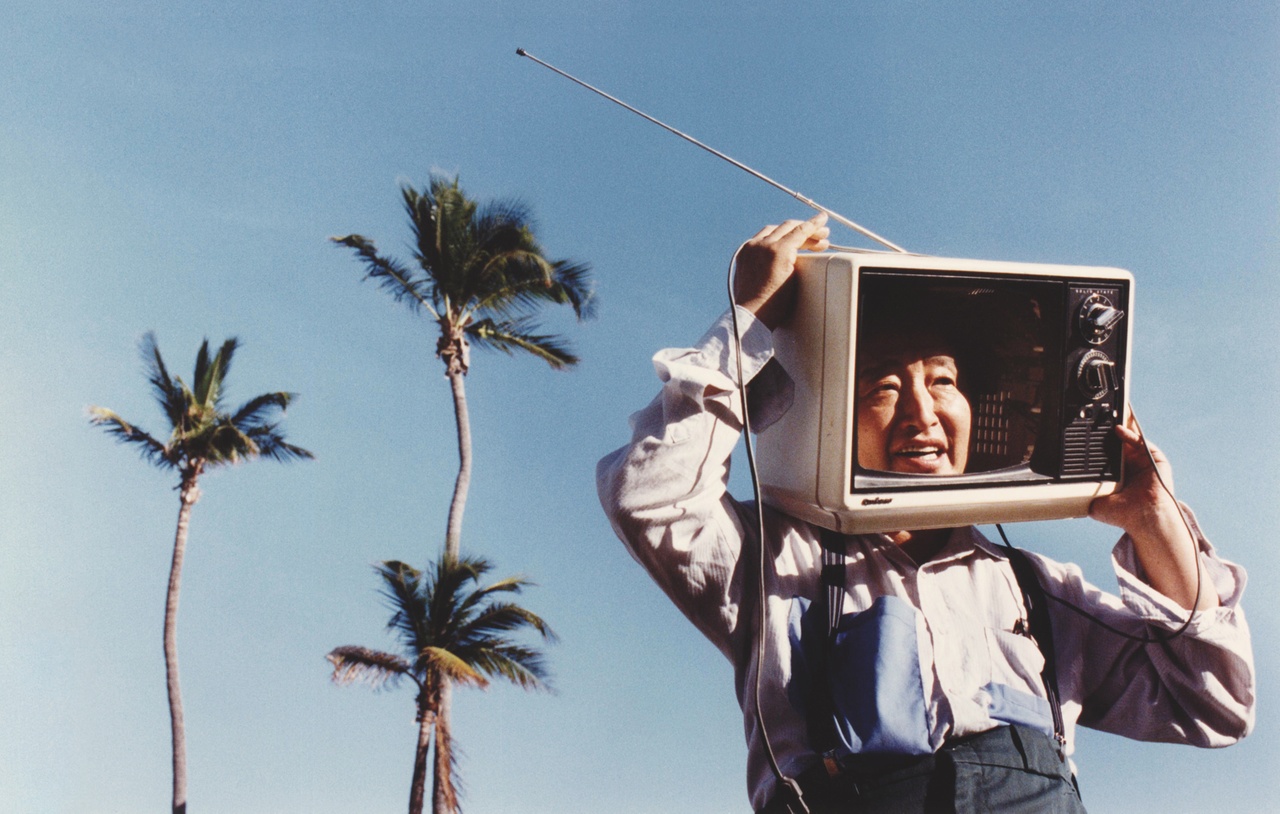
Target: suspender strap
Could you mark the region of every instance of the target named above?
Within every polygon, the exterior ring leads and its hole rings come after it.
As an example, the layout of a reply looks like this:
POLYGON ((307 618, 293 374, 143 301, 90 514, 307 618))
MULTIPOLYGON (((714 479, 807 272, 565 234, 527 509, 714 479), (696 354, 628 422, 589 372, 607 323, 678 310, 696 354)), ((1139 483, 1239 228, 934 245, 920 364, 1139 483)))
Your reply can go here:
POLYGON ((843 611, 846 592, 846 569, 845 540, 842 535, 825 528, 821 530, 821 588, 817 601, 825 611, 826 633, 818 649, 822 663, 813 666, 808 704, 808 730, 815 750, 822 756, 828 775, 838 774, 840 769, 835 757, 835 751, 841 742, 834 721, 834 707, 828 677, 827 663, 843 611))
POLYGON ((843 614, 846 591, 846 566, 845 541, 842 535, 829 529, 822 528, 821 533, 822 561, 821 576, 827 612, 827 641, 830 642, 834 637, 840 619, 843 614))
POLYGON ((1022 594, 1029 618, 1030 633, 1044 656, 1044 667, 1041 676, 1051 709, 1054 729, 1054 736, 1060 745, 1065 745, 1066 740, 1057 679, 1056 656, 1053 640, 1052 627, 1045 593, 1036 570, 1024 551, 1007 544, 1005 549, 1022 594))

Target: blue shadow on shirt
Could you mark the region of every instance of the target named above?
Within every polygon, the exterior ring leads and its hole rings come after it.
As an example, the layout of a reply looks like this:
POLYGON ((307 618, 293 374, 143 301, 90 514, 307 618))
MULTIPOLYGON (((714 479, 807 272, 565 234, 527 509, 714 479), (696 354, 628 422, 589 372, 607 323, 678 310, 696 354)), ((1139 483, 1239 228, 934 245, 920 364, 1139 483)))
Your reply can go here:
MULTIPOLYGON (((827 633, 825 611, 800 597, 793 598, 789 619, 792 677, 788 690, 791 703, 815 726, 834 726, 836 757, 852 754, 926 754, 932 752, 921 673, 914 608, 896 596, 881 596, 866 611, 842 616, 829 647, 822 646, 827 633), (829 712, 813 715, 811 695, 830 692, 829 712)), ((830 739, 811 732, 815 744, 830 739)))

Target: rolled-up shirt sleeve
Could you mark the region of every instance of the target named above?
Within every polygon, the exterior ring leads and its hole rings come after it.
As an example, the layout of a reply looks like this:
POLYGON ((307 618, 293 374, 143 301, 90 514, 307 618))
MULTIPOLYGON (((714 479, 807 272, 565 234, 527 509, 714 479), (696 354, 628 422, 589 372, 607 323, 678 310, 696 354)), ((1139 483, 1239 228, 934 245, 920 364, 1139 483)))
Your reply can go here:
MULTIPOLYGON (((683 612, 726 656, 731 657, 730 639, 738 629, 738 606, 731 593, 731 582, 741 550, 742 530, 732 498, 727 493, 729 460, 742 429, 742 407, 738 389, 738 362, 732 318, 727 311, 692 348, 660 350, 652 360, 663 389, 648 406, 631 416, 631 442, 602 459, 596 469, 600 500, 615 530, 635 558, 683 612)), ((768 329, 745 310, 737 308, 743 378, 749 381, 772 359, 772 342, 768 329)), ((761 410, 772 410, 770 398, 764 398, 761 410)))
POLYGON ((1218 747, 1233 744, 1251 731, 1255 720, 1256 682, 1249 628, 1240 602, 1247 578, 1242 567, 1218 557, 1189 511, 1184 507, 1208 577, 1201 590, 1216 592, 1221 606, 1193 614, 1188 624, 1188 612, 1144 581, 1132 541, 1124 535, 1113 549, 1112 560, 1119 585, 1119 596, 1107 594, 1086 582, 1076 566, 1057 566, 1057 572, 1047 575, 1058 601, 1050 602, 1061 679, 1072 686, 1063 696, 1078 700, 1079 724, 1140 740, 1218 747))

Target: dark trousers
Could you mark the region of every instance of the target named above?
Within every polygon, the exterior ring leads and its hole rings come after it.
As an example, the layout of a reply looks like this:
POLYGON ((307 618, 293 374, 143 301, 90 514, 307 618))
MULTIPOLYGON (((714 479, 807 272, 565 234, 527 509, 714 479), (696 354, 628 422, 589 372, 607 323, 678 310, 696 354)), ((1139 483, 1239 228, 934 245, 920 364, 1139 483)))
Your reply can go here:
MULTIPOLYGON (((950 742, 935 754, 920 756, 858 756, 837 777, 830 777, 820 764, 797 778, 804 795, 804 803, 813 814, 976 814, 980 812, 1034 812, 1038 814, 1085 814, 1070 766, 1052 738, 1039 730, 1018 726, 1002 726, 984 733, 950 742)), ((784 790, 760 814, 787 814, 805 810, 784 790)))

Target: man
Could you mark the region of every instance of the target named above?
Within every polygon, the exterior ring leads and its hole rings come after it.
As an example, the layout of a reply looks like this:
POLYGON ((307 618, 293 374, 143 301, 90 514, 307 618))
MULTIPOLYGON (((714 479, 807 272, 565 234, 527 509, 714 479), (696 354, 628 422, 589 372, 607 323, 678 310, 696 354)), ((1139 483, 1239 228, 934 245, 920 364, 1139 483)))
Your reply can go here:
MULTIPOLYGON (((726 491, 728 461, 743 426, 734 355, 740 344, 744 376, 749 382, 773 356, 769 331, 785 321, 792 306, 796 253, 828 248, 824 216, 764 228, 739 251, 734 282, 741 343, 726 315, 691 349, 662 351, 653 358, 663 391, 633 418, 632 442, 601 460, 597 474, 601 500, 620 538, 679 608, 732 661, 749 750, 747 783, 755 811, 805 810, 780 776, 798 779, 805 807, 815 811, 1082 811, 1069 760, 1076 723, 1140 739, 1223 746, 1246 735, 1253 723, 1254 675, 1247 625, 1239 605, 1244 570, 1216 557, 1210 545, 1161 485, 1136 431, 1121 427, 1126 476, 1122 490, 1093 504, 1090 515, 1126 531, 1112 554, 1121 596, 1110 596, 1085 582, 1078 568, 1030 555, 1051 616, 1061 724, 1055 728, 1042 671, 1046 657, 1027 629, 1027 602, 1007 555, 970 527, 840 537, 765 507, 764 656, 759 660, 758 541, 754 540, 755 506, 737 503, 726 491), (821 599, 825 536, 842 561, 842 643, 828 651, 808 609, 821 599), (1143 643, 1173 635, 1194 605, 1198 612, 1182 633, 1161 646, 1143 643)), ((864 466, 892 471, 943 474, 963 472, 968 452, 969 406, 958 384, 964 374, 944 340, 907 326, 858 385, 858 458, 864 466)), ((1152 448, 1165 482, 1172 480, 1168 463, 1152 448)), ((778 411, 766 401, 756 416, 778 411)))

